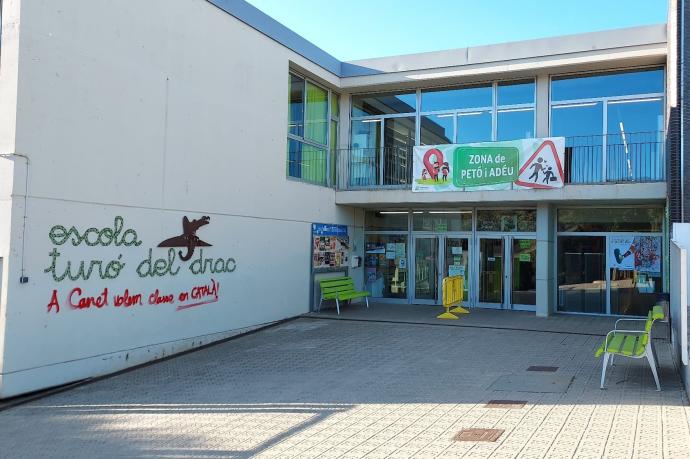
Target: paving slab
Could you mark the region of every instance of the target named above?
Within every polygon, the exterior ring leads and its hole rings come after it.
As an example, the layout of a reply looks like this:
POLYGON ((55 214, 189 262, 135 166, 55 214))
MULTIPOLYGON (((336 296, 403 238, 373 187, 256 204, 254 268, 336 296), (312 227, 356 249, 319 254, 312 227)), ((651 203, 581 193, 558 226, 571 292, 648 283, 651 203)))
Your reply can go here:
POLYGON ((601 336, 555 332, 304 318, 289 322, 253 334, 0 411, 0 457, 67 457, 71 458, 130 457, 244 458, 255 457, 291 458, 430 457, 554 457, 687 457, 690 450, 690 406, 671 359, 669 343, 657 339, 662 391, 657 393, 649 368, 637 359, 617 359, 607 378, 607 390, 598 389, 601 360, 593 357, 601 336), (540 373, 545 377, 562 376, 572 380, 564 392, 522 392, 511 386, 500 392, 491 386, 501 377, 528 374, 526 368, 539 365, 559 367, 555 373, 540 373), (452 439, 461 429, 496 429, 504 431, 496 442, 457 442, 452 439), (521 400, 527 403, 519 409, 485 407, 489 400, 521 400))

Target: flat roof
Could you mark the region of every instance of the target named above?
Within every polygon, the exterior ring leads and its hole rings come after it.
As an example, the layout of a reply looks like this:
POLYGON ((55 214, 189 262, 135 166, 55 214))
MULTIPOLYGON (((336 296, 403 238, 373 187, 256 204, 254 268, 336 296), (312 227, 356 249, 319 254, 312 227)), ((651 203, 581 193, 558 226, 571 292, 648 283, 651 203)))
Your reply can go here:
POLYGON ((512 42, 414 54, 374 58, 345 62, 341 61, 261 11, 244 0, 206 0, 212 4, 263 34, 340 78, 357 77, 471 65, 530 59, 542 59, 554 56, 564 56, 585 52, 615 50, 665 45, 667 41, 667 24, 658 24, 512 42))

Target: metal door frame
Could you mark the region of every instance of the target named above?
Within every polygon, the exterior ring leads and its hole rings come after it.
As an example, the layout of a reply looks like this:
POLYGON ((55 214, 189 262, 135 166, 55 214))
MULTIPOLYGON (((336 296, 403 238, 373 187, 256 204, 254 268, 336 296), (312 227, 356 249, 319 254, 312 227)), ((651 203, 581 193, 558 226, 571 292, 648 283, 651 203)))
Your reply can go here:
POLYGON ((410 262, 411 266, 408 270, 410 273, 409 292, 409 299, 411 304, 420 304, 439 305, 439 294, 441 287, 439 284, 441 281, 441 273, 439 269, 442 266, 444 255, 440 250, 441 246, 441 242, 443 238, 443 234, 434 233, 428 232, 430 233, 413 234, 411 238, 410 262), (417 247, 416 243, 418 239, 432 239, 432 237, 436 239, 437 258, 436 263, 437 290, 435 299, 417 299, 416 296, 416 257, 417 247))
MULTIPOLYGON (((471 272, 474 261, 473 235, 469 232, 414 232, 411 238, 411 244, 409 269, 411 282, 409 284, 409 302, 413 304, 427 304, 440 305, 442 302, 442 280, 444 276, 445 268, 445 246, 448 238, 466 239, 468 242, 468 249, 469 253, 467 271, 471 272), (436 265, 437 277, 437 286, 436 299, 432 300, 426 299, 416 299, 416 239, 436 238, 437 242, 437 261, 436 265)), ((474 288, 471 284, 468 289, 469 298, 465 299, 464 304, 469 306, 473 305, 472 297, 474 288)))
MULTIPOLYGON (((476 272, 473 276, 474 280, 473 285, 475 293, 474 296, 475 300, 473 304, 477 307, 487 309, 522 310, 536 312, 536 305, 512 304, 512 282, 513 278, 512 265, 512 242, 516 239, 526 239, 536 241, 536 235, 532 233, 523 234, 513 232, 509 233, 503 232, 482 232, 476 234, 474 252, 475 252, 474 263, 476 272), (480 249, 481 239, 499 239, 503 241, 502 303, 492 303, 480 302, 479 297, 480 284, 481 262, 480 249)), ((535 261, 537 255, 535 249, 535 261)))

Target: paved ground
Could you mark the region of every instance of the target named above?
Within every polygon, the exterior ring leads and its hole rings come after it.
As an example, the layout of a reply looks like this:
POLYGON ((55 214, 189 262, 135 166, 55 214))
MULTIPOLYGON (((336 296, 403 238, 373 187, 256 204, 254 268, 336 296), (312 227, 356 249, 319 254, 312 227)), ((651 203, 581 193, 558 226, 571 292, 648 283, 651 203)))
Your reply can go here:
MULTIPOLYGON (((325 303, 321 311, 310 313, 308 317, 348 320, 358 320, 403 323, 424 323, 432 325, 456 326, 482 328, 496 328, 516 330, 532 330, 562 332, 578 334, 595 334, 604 336, 613 328, 618 317, 608 316, 557 314, 546 317, 536 317, 534 312, 472 308, 470 315, 461 315, 459 320, 439 320, 435 317, 444 311, 443 307, 426 305, 379 303, 371 302, 367 309, 362 302, 342 306, 340 315, 337 314, 333 302, 325 303)), ((656 322, 654 336, 669 338, 668 325, 656 322)))
POLYGON ((0 457, 275 457, 279 458, 490 457, 500 458, 575 457, 689 458, 690 452, 690 407, 673 368, 666 341, 657 340, 663 392, 655 392, 650 371, 639 361, 618 361, 609 374, 607 391, 598 390, 599 360, 591 356, 601 337, 563 333, 366 322, 303 318, 216 346, 0 412, 0 457), (516 382, 525 377, 544 378, 544 391, 554 376, 572 380, 565 392, 523 392, 494 390, 508 374, 516 382), (458 442, 451 439, 459 430, 470 427, 504 429, 497 442, 458 442), (484 408, 490 399, 523 400, 529 402, 521 409, 484 408), (526 373, 529 365, 559 366, 557 373, 526 373))

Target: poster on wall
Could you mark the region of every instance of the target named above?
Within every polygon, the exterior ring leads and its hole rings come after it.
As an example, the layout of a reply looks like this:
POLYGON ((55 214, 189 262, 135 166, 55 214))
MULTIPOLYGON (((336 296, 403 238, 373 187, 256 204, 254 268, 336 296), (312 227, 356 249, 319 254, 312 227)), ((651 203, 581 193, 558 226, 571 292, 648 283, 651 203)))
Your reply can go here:
POLYGON ((653 275, 660 275, 661 271, 661 238, 657 236, 615 236, 610 238, 609 245, 610 249, 610 263, 612 268, 627 271, 636 271, 653 275))
POLYGON ((312 261, 313 269, 317 269, 338 268, 347 266, 349 262, 349 239, 346 225, 334 225, 313 223, 312 226, 312 261))
POLYGON ((522 189, 551 189, 564 187, 564 160, 565 140, 562 136, 550 138, 535 138, 496 142, 475 143, 460 145, 456 144, 414 147, 412 192, 435 192, 522 189))

